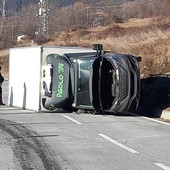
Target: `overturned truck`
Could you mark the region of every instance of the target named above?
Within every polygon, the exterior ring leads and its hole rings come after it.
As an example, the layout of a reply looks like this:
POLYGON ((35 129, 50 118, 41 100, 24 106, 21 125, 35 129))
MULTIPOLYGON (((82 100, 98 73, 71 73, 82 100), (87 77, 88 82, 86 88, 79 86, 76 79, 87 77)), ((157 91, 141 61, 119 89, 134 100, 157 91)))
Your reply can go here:
POLYGON ((43 107, 47 110, 52 110, 63 109, 68 110, 73 109, 91 110, 95 113, 110 112, 116 112, 120 113, 133 112, 137 109, 139 101, 140 95, 140 71, 138 62, 140 61, 140 57, 135 57, 131 55, 125 54, 114 54, 110 52, 103 50, 103 46, 100 44, 95 44, 93 47, 93 51, 86 52, 72 53, 65 53, 61 55, 57 53, 51 53, 46 56, 42 71, 42 90, 41 103, 43 107))

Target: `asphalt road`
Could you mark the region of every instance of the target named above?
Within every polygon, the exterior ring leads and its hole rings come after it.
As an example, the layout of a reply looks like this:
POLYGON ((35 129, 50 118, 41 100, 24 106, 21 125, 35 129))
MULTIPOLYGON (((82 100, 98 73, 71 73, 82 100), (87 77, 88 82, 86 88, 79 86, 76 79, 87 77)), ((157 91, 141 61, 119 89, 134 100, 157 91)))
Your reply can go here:
POLYGON ((168 124, 144 117, 127 115, 100 115, 67 113, 38 113, 26 110, 21 110, 17 108, 5 106, 0 106, 0 169, 5 170, 28 170, 32 169, 39 170, 87 170, 170 170, 170 124, 168 124))

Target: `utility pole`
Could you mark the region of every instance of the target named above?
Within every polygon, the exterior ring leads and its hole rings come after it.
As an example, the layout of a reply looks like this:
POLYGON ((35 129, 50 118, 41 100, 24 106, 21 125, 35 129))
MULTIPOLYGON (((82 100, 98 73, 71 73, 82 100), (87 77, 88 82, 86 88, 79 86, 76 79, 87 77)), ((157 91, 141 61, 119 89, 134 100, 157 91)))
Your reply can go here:
POLYGON ((48 4, 48 0, 39 0, 39 15, 38 13, 39 19, 39 27, 38 34, 41 35, 48 36, 49 32, 48 33, 49 29, 48 20, 49 9, 48 4))
POLYGON ((4 25, 6 20, 6 15, 5 4, 6 6, 5 0, 3 0, 2 11, 2 15, 0 29, 0 37, 2 34, 4 29, 4 25))
POLYGON ((5 20, 6 19, 6 15, 5 4, 6 6, 5 0, 3 0, 3 4, 2 15, 2 19, 5 20))

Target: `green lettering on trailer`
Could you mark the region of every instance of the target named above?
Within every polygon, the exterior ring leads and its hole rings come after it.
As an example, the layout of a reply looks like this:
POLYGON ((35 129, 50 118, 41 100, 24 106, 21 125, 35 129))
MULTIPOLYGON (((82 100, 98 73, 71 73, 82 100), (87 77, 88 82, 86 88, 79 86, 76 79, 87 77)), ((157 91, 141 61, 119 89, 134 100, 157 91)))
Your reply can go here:
POLYGON ((54 58, 58 58, 60 56, 57 54, 53 54, 53 55, 54 58))
POLYGON ((53 110, 57 108, 52 104, 51 104, 48 109, 51 110, 53 110))
POLYGON ((58 73, 64 73, 64 64, 63 63, 59 63, 58 66, 58 73))
POLYGON ((61 98, 63 96, 64 82, 64 77, 62 73, 64 73, 64 64, 63 63, 59 63, 58 66, 58 72, 59 74, 58 79, 57 92, 56 96, 59 98, 61 98))

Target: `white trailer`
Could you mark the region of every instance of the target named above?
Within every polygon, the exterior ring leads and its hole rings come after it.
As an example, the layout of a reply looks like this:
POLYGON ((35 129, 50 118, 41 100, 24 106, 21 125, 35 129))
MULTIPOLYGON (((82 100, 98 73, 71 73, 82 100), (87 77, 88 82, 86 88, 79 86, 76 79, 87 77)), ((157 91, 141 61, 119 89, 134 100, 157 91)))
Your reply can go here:
POLYGON ((42 105, 42 91, 43 85, 42 81, 43 75, 43 68, 46 64, 46 56, 50 54, 56 54, 61 55, 69 53, 86 53, 93 52, 95 51, 89 48, 73 47, 55 47, 41 46, 37 46, 35 47, 24 47, 12 48, 10 49, 9 60, 9 86, 8 105, 30 110, 39 111, 44 110, 43 106, 42 105))

